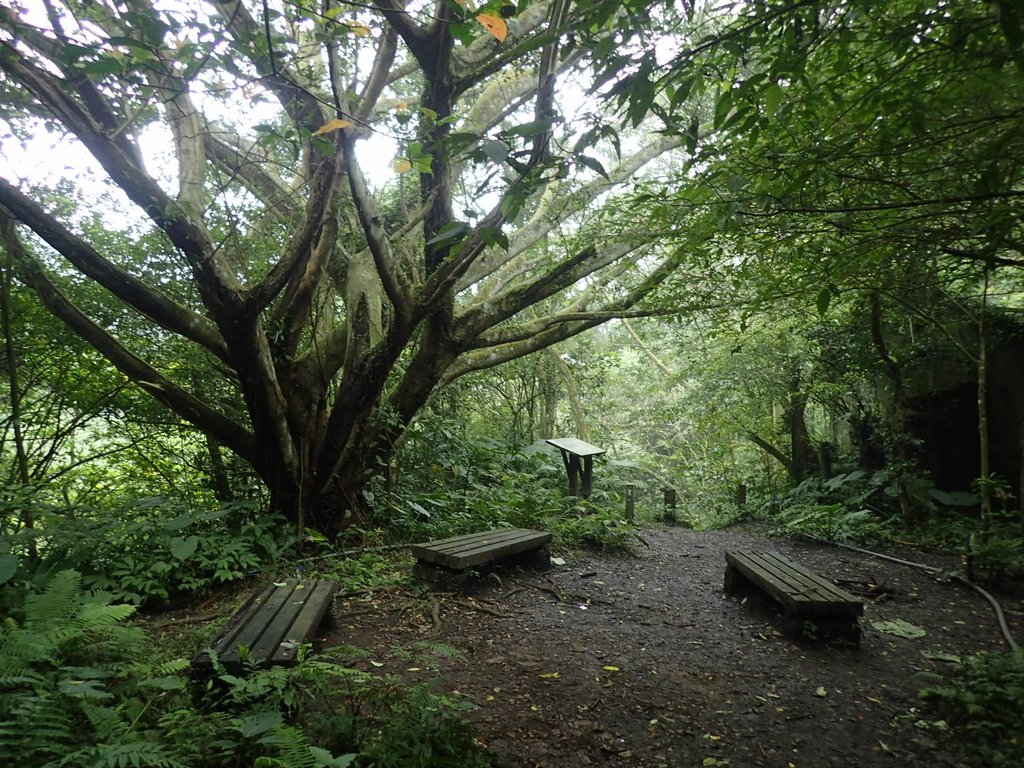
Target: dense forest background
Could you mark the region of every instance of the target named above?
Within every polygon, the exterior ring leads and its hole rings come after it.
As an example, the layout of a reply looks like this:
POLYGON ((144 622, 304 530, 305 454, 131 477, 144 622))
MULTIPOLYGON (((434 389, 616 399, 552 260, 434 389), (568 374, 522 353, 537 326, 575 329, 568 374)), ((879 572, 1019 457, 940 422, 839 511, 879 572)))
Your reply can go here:
POLYGON ((1024 505, 1024 233, 1021 222, 1024 166, 1024 18, 1011 0, 698 3, 619 1, 237 2, 190 3, 38 1, 0 8, 0 307, 4 392, 0 413, 0 577, 14 621, 24 620, 24 599, 74 570, 79 588, 150 608, 190 599, 297 557, 360 546, 385 546, 504 525, 550 529, 567 545, 627 546, 632 525, 663 519, 664 489, 677 491, 676 523, 706 529, 753 517, 787 530, 851 542, 909 538, 965 555, 973 575, 999 583, 1022 577, 1024 505), (573 435, 603 448, 592 499, 566 498, 562 462, 543 439, 573 435), (638 491, 638 520, 624 521, 625 488, 638 491))

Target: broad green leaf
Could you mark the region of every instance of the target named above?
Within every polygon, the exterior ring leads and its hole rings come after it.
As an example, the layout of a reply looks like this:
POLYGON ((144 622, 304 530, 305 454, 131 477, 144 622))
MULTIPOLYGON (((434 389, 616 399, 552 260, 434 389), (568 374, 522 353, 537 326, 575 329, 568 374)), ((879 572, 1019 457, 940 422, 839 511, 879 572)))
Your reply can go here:
POLYGON ((19 564, 19 556, 12 554, 4 554, 0 556, 0 584, 4 584, 14 577, 17 572, 19 564))
POLYGON ((584 155, 580 155, 576 157, 578 163, 596 172, 605 179, 609 179, 608 173, 600 162, 594 158, 584 155))
POLYGON ((427 245, 437 244, 457 239, 463 236, 469 229, 468 225, 463 222, 451 222, 442 227, 435 236, 426 242, 427 245))
POLYGON ((823 316, 828 311, 832 298, 832 290, 828 285, 820 290, 816 298, 816 307, 818 314, 823 316))
POLYGON ((926 631, 922 628, 900 619, 896 619, 889 621, 876 621, 871 623, 871 626, 878 631, 900 637, 910 639, 914 639, 922 637, 926 635, 926 631))
POLYGON ((248 716, 238 725, 238 729, 244 737, 249 738, 256 736, 274 728, 283 723, 283 718, 280 712, 274 711, 269 711, 248 716))
POLYGON ((186 538, 179 537, 172 538, 169 543, 169 548, 172 555, 179 560, 185 560, 192 556, 197 550, 199 539, 197 535, 192 535, 186 538))
POLYGON ((553 125, 553 121, 549 119, 538 119, 511 128, 506 133, 511 136, 520 136, 525 138, 529 138, 550 131, 553 125))
POLYGON ((764 94, 764 106, 765 112, 768 117, 773 117, 777 112, 782 100, 783 92, 782 87, 777 84, 773 84, 767 88, 764 94))
POLYGON ((504 162, 507 158, 509 154, 509 148, 505 143, 495 140, 487 140, 482 143, 480 148, 484 153, 492 162, 499 163, 504 162))

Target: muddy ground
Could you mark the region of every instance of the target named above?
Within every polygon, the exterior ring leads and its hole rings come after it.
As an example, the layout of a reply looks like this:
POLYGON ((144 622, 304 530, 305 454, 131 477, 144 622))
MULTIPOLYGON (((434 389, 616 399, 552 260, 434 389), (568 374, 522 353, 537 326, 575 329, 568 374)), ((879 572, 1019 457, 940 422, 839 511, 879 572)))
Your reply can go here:
MULTIPOLYGON (((550 552, 565 565, 549 564, 548 557, 461 578, 422 572, 430 591, 397 590, 350 596, 337 600, 335 628, 319 640, 326 645, 355 645, 370 652, 358 665, 371 672, 430 682, 438 691, 472 702, 468 717, 502 766, 689 766, 718 765, 790 768, 959 765, 921 708, 918 691, 949 663, 942 656, 1005 648, 992 610, 981 597, 959 582, 942 583, 921 571, 854 552, 809 542, 770 538, 757 526, 739 526, 725 531, 645 530, 634 557, 550 552), (782 637, 774 604, 755 595, 743 599, 723 594, 724 552, 731 549, 777 550, 830 579, 869 589, 860 647, 782 637), (423 643, 442 643, 460 650, 465 659, 410 660, 407 651, 423 643), (925 636, 911 639, 877 631, 874 622, 900 619, 924 630, 925 636)), ((1024 635, 1024 604, 1019 597, 1002 595, 1002 602, 1018 639, 1024 635)), ((958 566, 951 558, 889 548, 888 553, 942 568, 958 566)))

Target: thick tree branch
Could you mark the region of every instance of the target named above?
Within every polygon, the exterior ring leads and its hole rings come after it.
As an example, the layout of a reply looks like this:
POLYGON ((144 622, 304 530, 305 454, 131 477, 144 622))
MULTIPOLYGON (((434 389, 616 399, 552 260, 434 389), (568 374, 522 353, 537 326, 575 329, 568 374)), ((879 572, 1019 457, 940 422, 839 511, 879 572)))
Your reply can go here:
POLYGON ((457 320, 457 331, 459 338, 468 340, 474 338, 485 330, 511 317, 527 307, 537 303, 563 290, 596 271, 610 265, 632 252, 636 246, 624 243, 618 243, 598 251, 592 247, 586 248, 523 285, 512 288, 497 296, 493 297, 485 304, 471 308, 457 320))
POLYGON ((166 194, 157 183, 116 140, 109 137, 82 107, 64 91, 54 77, 24 59, 17 50, 3 42, 0 46, 0 68, 29 91, 77 136, 123 191, 161 228, 188 259, 194 271, 202 277, 198 280, 204 301, 220 323, 235 306, 242 286, 222 255, 212 242, 203 224, 166 194))
POLYGON ((407 317, 411 309, 411 299, 397 269, 397 261, 392 250, 389 237, 355 156, 354 147, 355 138, 348 129, 343 129, 341 143, 342 153, 352 198, 371 254, 385 292, 398 314, 407 317))
POLYGON ((0 178, 0 202, 16 219, 25 224, 85 275, 94 280, 120 299, 166 329, 198 343, 224 361, 228 360, 227 348, 215 325, 207 318, 182 306, 102 257, 91 245, 69 231, 32 200, 5 179, 0 178))
POLYGON ((69 328, 97 350, 126 376, 180 416, 204 432, 216 435, 219 440, 244 459, 251 461, 255 458, 253 436, 236 423, 208 406, 175 384, 119 343, 115 338, 89 318, 58 289, 31 256, 15 244, 9 242, 4 245, 17 264, 19 277, 36 292, 47 309, 64 322, 69 328))
POLYGON ((550 324, 538 333, 528 338, 513 342, 485 348, 472 349, 471 345, 464 346, 468 351, 459 356, 443 375, 442 384, 446 384, 469 372, 490 368, 530 354, 596 326, 622 313, 629 313, 631 308, 647 297, 673 273, 677 265, 677 258, 670 256, 663 259, 644 280, 620 298, 607 303, 597 311, 583 314, 582 319, 573 319, 572 315, 562 318, 556 314, 550 320, 550 324))
POLYGON ((517 231, 512 238, 508 252, 493 248, 486 257, 476 260, 457 284, 457 291, 463 291, 478 283, 526 251, 579 211, 581 207, 629 179, 644 166, 660 156, 680 146, 682 141, 677 137, 661 136, 622 160, 609 174, 609 179, 600 178, 593 180, 578 190, 567 192, 562 184, 554 185, 545 193, 546 203, 541 206, 528 224, 517 231))

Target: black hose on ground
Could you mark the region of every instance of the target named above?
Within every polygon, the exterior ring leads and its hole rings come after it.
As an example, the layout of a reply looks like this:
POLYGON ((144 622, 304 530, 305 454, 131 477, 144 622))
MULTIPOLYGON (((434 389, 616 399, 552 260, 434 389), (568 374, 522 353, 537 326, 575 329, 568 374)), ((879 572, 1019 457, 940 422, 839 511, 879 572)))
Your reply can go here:
MULTIPOLYGON (((1008 646, 1014 653, 1020 648, 1011 632, 1002 607, 992 594, 960 574, 951 574, 952 577, 973 589, 985 598, 990 604, 995 612, 1000 629, 1008 646)), ((876 552, 855 546, 833 541, 827 541, 803 534, 808 538, 816 542, 829 544, 899 564, 920 569, 934 575, 940 573, 941 569, 876 552)))

